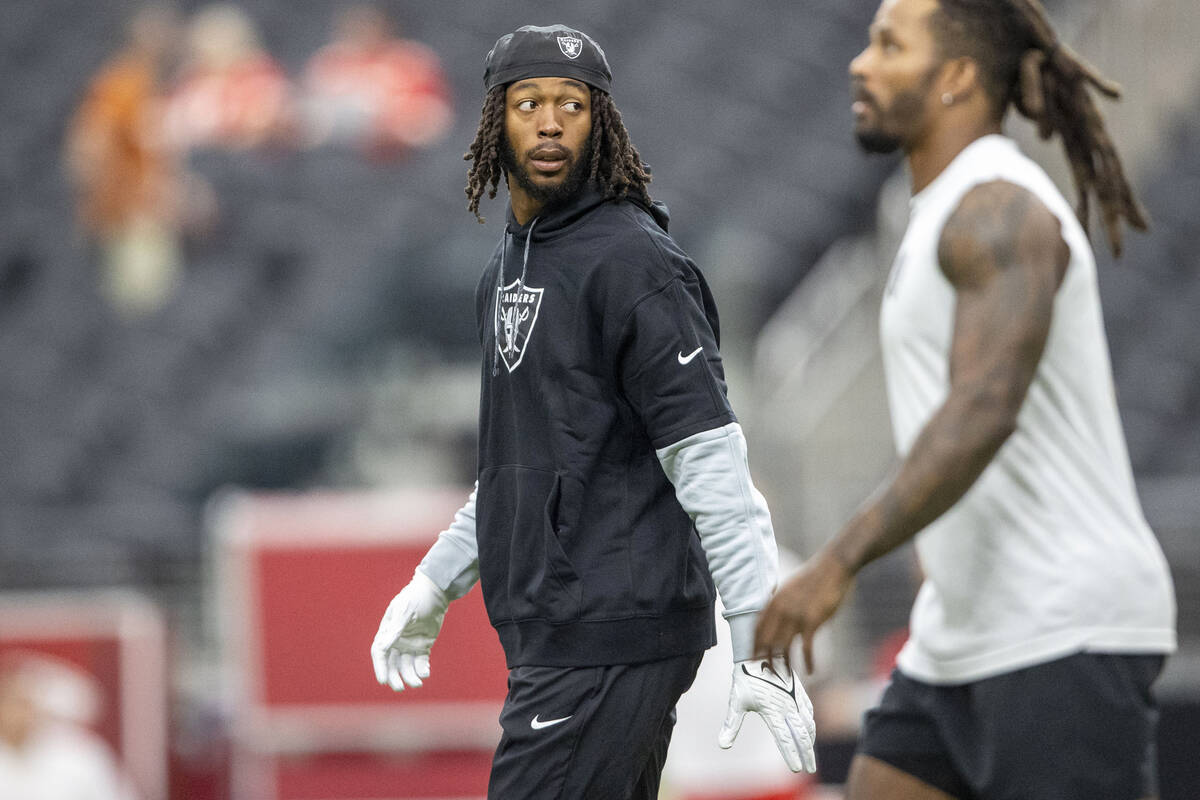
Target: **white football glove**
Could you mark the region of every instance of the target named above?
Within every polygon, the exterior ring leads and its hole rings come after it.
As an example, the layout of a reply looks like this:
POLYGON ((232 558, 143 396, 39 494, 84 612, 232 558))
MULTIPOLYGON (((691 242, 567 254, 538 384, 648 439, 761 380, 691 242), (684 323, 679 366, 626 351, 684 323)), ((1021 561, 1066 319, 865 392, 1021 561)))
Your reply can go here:
POLYGON ((418 569, 411 582, 394 597, 385 612, 371 647, 371 654, 377 681, 397 691, 403 691, 406 685, 414 688, 422 685, 422 680, 429 677, 429 655, 432 645, 440 630, 449 602, 442 590, 418 569))
POLYGON ((755 659, 735 662, 728 714, 718 736, 718 745, 725 750, 731 747, 740 729, 747 711, 754 711, 763 718, 789 768, 794 772, 804 770, 811 773, 817 771, 814 748, 815 728, 812 704, 796 676, 781 658, 769 659, 755 659))

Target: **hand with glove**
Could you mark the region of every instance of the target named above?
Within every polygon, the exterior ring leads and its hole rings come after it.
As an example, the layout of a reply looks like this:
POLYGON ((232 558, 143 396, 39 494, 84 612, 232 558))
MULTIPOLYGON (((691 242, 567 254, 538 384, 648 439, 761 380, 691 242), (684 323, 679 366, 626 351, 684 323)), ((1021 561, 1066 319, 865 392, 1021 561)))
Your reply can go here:
POLYGON ((444 592, 419 570, 415 570, 412 581, 389 603, 371 647, 371 654, 377 681, 397 691, 403 691, 406 685, 414 688, 422 685, 422 680, 429 677, 429 655, 432 645, 440 630, 449 602, 444 592))
POLYGON ((728 714, 719 734, 718 743, 723 750, 731 747, 740 729, 747 711, 754 711, 763 718, 789 768, 794 772, 804 770, 811 773, 817 771, 814 748, 815 728, 812 704, 796 676, 782 658, 768 659, 754 659, 735 662, 728 714))

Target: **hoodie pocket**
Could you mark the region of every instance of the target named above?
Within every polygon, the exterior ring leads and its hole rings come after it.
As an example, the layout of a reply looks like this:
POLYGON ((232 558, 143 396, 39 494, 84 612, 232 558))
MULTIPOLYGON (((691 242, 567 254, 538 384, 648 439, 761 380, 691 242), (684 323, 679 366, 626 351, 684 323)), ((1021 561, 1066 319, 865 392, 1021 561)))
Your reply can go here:
POLYGON ((479 543, 486 604, 493 623, 534 619, 563 622, 579 618, 581 583, 559 537, 562 488, 558 473, 521 467, 507 466, 488 471, 481 476, 480 496, 487 498, 487 509, 480 512, 479 543))
POLYGON ((546 556, 548 568, 564 594, 569 598, 572 611, 570 617, 577 618, 582 594, 581 582, 571 561, 567 554, 561 537, 563 530, 561 510, 563 491, 563 477, 556 473, 544 506, 542 526, 546 549, 546 556))

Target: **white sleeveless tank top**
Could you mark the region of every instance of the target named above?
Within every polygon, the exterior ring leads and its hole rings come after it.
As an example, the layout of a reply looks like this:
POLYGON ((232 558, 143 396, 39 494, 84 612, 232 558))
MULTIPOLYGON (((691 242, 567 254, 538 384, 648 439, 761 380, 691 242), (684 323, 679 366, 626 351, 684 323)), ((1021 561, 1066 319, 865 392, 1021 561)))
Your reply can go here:
POLYGON ((1175 600, 1166 560, 1142 513, 1119 420, 1090 242, 1066 200, 1039 166, 1023 155, 1011 139, 993 134, 974 141, 926 188, 912 198, 909 225, 892 267, 882 305, 881 338, 888 396, 897 447, 902 457, 948 394, 948 370, 956 294, 939 267, 937 252, 943 226, 970 187, 999 178, 1028 189, 1058 217, 1072 256, 1055 300, 1048 341, 1012 435, 961 501, 915 537, 915 545, 925 577, 911 613, 910 636, 897 661, 904 674, 939 685, 968 682, 1079 652, 1168 652, 1175 648, 1175 600))

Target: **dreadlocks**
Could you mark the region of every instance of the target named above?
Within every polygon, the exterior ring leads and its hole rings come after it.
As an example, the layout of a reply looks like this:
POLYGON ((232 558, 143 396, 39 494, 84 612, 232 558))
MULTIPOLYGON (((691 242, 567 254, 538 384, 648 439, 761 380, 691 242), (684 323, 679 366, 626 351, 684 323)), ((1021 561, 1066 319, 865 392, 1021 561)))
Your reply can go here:
MULTIPOLYGON (((588 178, 597 185, 605 198, 631 197, 647 206, 651 201, 646 187, 651 179, 649 170, 632 144, 620 113, 607 92, 592 88, 590 92, 591 108, 590 160, 588 178)), ((486 95, 475 137, 463 159, 472 162, 468 172, 468 181, 465 191, 468 198, 468 209, 481 223, 485 220, 479 215, 479 204, 485 192, 490 199, 496 196, 499 182, 504 174, 501 162, 501 151, 504 146, 505 86, 496 86, 486 95)))
POLYGON ((982 84, 1000 118, 1010 105, 1036 124, 1039 136, 1045 140, 1058 133, 1073 174, 1077 193, 1076 212, 1086 231, 1089 222, 1091 194, 1096 195, 1112 253, 1120 255, 1122 243, 1121 221, 1141 231, 1148 227, 1145 212, 1134 197, 1119 157, 1088 87, 1113 100, 1120 97, 1120 87, 1103 77, 1057 37, 1039 0, 939 0, 939 6, 930 19, 943 58, 969 57, 980 66, 982 84))

